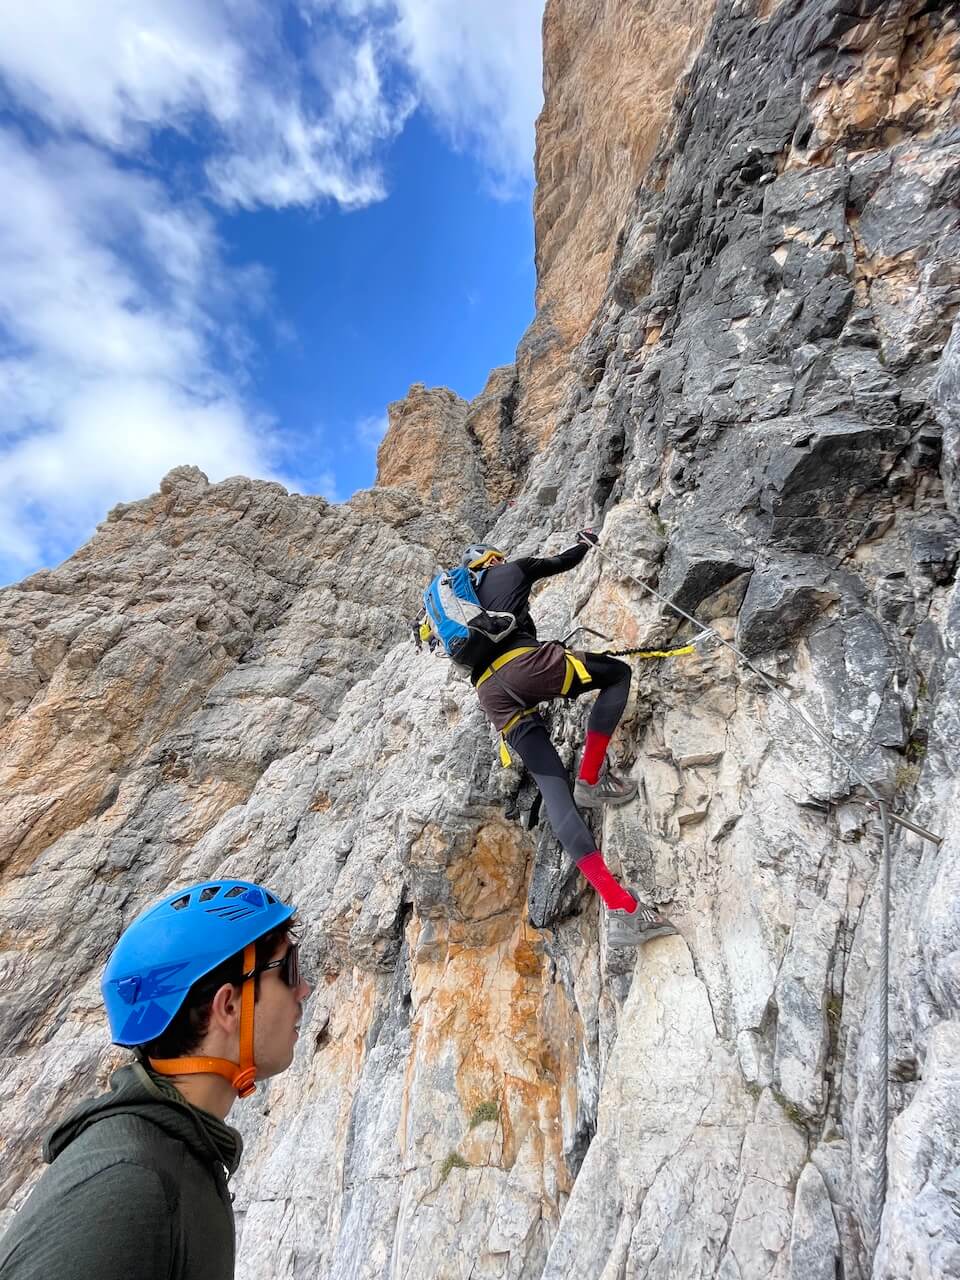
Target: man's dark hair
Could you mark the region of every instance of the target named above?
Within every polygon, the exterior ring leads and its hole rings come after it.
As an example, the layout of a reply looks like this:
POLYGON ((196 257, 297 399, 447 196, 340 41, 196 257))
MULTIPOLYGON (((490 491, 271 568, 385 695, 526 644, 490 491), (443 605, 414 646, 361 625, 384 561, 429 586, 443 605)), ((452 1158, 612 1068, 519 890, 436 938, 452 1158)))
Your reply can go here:
MULTIPOLYGON (((243 973, 243 950, 227 959, 193 984, 172 1021, 160 1036, 138 1048, 142 1057, 164 1059, 189 1056, 196 1050, 209 1028, 212 1000, 218 989, 225 984, 241 985, 243 973)), ((255 968, 259 968, 269 962, 280 943, 296 932, 296 921, 292 918, 276 926, 256 940, 255 968)), ((259 996, 259 975, 255 981, 256 996, 259 996)))

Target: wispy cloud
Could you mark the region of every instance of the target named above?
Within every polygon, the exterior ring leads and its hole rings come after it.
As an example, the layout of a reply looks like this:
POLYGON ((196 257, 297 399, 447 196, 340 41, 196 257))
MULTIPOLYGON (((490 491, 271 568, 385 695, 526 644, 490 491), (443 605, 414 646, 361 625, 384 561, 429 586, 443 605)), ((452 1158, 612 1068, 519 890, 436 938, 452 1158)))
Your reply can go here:
POLYGON ((367 416, 357 424, 355 435, 360 444, 370 449, 376 449, 381 442, 388 428, 388 419, 386 414, 367 416))
POLYGON ((340 492, 334 473, 328 469, 318 473, 312 490, 332 503, 343 502, 343 496, 340 492))
POLYGON ((334 503, 342 502, 349 496, 338 482, 336 472, 336 454, 341 451, 330 444, 337 439, 322 423, 316 423, 297 432, 286 433, 277 438, 275 455, 278 465, 296 476, 296 481, 291 486, 295 492, 317 494, 334 503))
POLYGON ((226 129, 242 118, 244 53, 231 31, 225 10, 217 3, 193 4, 188 0, 164 0, 163 5, 144 0, 85 0, 84 5, 64 4, 59 0, 33 0, 28 4, 4 5, 0 17, 0 66, 13 97, 57 129, 78 131, 113 148, 129 148, 145 141, 149 128, 158 122, 182 128, 191 113, 203 110, 226 129))
POLYGON ((303 12, 337 13, 356 22, 366 38, 375 31, 381 60, 408 77, 414 94, 454 145, 479 157, 494 187, 503 195, 515 194, 531 182, 534 144, 534 124, 542 102, 541 43, 543 0, 302 0, 303 12))
POLYGON ((543 4, 538 0, 487 0, 483 3, 464 3, 460 0, 397 0, 400 45, 416 77, 424 102, 457 147, 476 152, 505 192, 531 180, 534 146, 534 124, 542 102, 541 35, 543 4))
MULTIPOLYGON (((149 492, 170 466, 193 461, 216 479, 232 472, 275 477, 289 453, 250 397, 250 308, 268 305, 267 273, 233 265, 223 250, 218 223, 237 209, 312 207, 329 201, 348 211, 386 198, 385 149, 417 107, 427 110, 454 145, 474 152, 499 190, 514 190, 530 182, 534 119, 540 103, 540 0, 203 0, 83 0, 0 4, 0 162, 5 194, 0 206, 0 581, 72 549, 111 504, 149 492), (157 167, 172 135, 182 140, 176 171, 157 167)), ((374 449, 386 422, 373 417, 357 426, 356 443, 374 449)), ((337 500, 335 474, 320 463, 313 488, 337 500)))
POLYGON ((101 152, 79 143, 54 143, 30 149, 17 132, 0 130, 0 166, 13 197, 0 203, 0 554, 11 572, 71 548, 114 502, 150 492, 167 469, 189 460, 219 479, 232 472, 272 477, 268 429, 243 403, 230 369, 229 336, 243 298, 255 299, 265 286, 259 273, 225 273, 213 224, 199 207, 174 205, 160 184, 118 166, 101 152))
POLYGON ((541 104, 541 28, 543 0, 299 0, 298 4, 271 4, 261 0, 86 0, 80 5, 51 0, 0 5, 0 72, 10 96, 56 130, 77 132, 111 149, 129 152, 146 148, 155 129, 188 131, 200 123, 208 133, 207 173, 215 194, 229 204, 282 206, 331 199, 352 208, 384 197, 380 150, 401 128, 419 102, 456 146, 475 153, 498 184, 528 183, 532 173, 534 122, 541 104), (297 48, 282 34, 289 18, 307 26, 297 48))
POLYGON ((281 37, 282 8, 256 0, 164 0, 85 0, 84 5, 65 5, 59 0, 0 6, 0 72, 10 96, 56 131, 79 133, 100 145, 129 154, 144 152, 156 130, 205 131, 206 171, 214 195, 225 203, 244 207, 302 205, 329 198, 351 208, 383 198, 384 186, 372 152, 400 129, 412 105, 408 95, 393 96, 380 82, 370 41, 361 40, 338 68, 338 85, 317 77, 315 61, 297 55, 281 37))

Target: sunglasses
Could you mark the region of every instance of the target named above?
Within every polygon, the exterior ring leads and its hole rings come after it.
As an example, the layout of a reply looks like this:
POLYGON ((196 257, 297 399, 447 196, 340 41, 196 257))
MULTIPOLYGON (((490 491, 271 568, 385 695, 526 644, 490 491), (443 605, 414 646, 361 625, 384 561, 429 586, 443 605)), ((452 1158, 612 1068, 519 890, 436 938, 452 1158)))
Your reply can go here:
POLYGON ((298 942, 293 942, 283 956, 256 968, 249 973, 243 975, 242 980, 246 980, 271 970, 278 969, 281 980, 290 988, 295 989, 301 984, 302 978, 299 957, 299 946, 298 942))

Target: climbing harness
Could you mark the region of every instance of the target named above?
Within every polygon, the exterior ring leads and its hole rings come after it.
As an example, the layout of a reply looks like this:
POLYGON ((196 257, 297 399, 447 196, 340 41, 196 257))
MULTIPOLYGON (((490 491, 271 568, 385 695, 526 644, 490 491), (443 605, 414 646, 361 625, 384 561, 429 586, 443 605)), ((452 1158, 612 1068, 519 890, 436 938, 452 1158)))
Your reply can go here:
POLYGON ((881 1078, 877 1089, 878 1139, 873 1175, 875 1193, 869 1207, 873 1251, 879 1242, 887 1185, 887 1164, 889 1052, 888 1037, 890 881, 890 823, 896 824, 938 847, 942 844, 942 838, 904 817, 890 812, 888 805, 859 769, 810 718, 807 712, 784 696, 777 684, 790 691, 788 682, 771 678, 751 661, 739 648, 635 576, 626 572, 608 553, 598 546, 597 552, 619 575, 640 588, 696 628, 702 638, 708 634, 731 652, 759 678, 776 700, 795 716, 826 750, 845 766, 878 808, 882 832, 882 853, 880 869, 880 935, 879 996, 876 1014, 878 1056, 881 1066, 881 1078))
MULTIPOLYGON (((876 1087, 878 1141, 871 1169, 874 1192, 868 1210, 873 1252, 879 1242, 887 1185, 887 1138, 889 1130, 888 1082, 889 1078, 889 958, 891 858, 890 825, 897 825, 939 848, 943 838, 900 814, 895 814, 858 767, 814 722, 804 708, 791 701, 782 691, 793 692, 790 682, 762 671, 740 648, 643 581, 623 569, 614 558, 591 540, 599 555, 623 578, 654 598, 694 628, 697 633, 691 643, 672 649, 629 649, 604 651, 607 656, 662 659, 691 655, 709 640, 725 647, 756 676, 771 694, 833 758, 839 761, 866 792, 867 801, 878 809, 882 834, 882 852, 879 873, 880 914, 880 954, 875 1022, 877 1029, 877 1056, 880 1066, 880 1078, 876 1087)), ((512 761, 504 738, 523 718, 536 712, 537 706, 517 713, 501 731, 500 759, 506 766, 512 761)), ((494 661, 476 682, 477 687, 513 658, 530 651, 531 646, 513 650, 494 661)), ((559 642, 565 646, 579 632, 585 632, 609 642, 610 638, 587 627, 578 627, 559 642)), ((568 692, 574 674, 581 674, 568 664, 579 661, 567 650, 568 668, 563 691, 568 692)), ((491 549, 478 547, 471 550, 486 552, 491 549)), ((419 639, 428 640, 428 635, 420 632, 419 639)))
POLYGON ((566 669, 564 681, 561 690, 561 696, 565 696, 569 691, 575 677, 579 678, 583 684, 591 683, 592 679, 584 663, 574 654, 568 651, 564 654, 566 658, 566 669))
POLYGON ((504 666, 518 657, 524 654, 535 651, 537 646, 523 646, 509 651, 494 660, 478 678, 474 687, 478 688, 504 666))
MULTIPOLYGON (((591 683, 591 677, 584 663, 574 654, 565 649, 566 668, 560 696, 566 696, 575 678, 579 678, 585 685, 591 683)), ((539 645, 529 645, 510 650, 496 659, 487 667, 476 681, 474 687, 478 688, 498 671, 519 656, 536 651, 539 645)), ((506 724, 500 732, 499 756, 504 767, 509 767, 512 762, 512 757, 505 738, 521 720, 537 711, 539 707, 535 706, 516 713, 506 724)))
MULTIPOLYGON (((558 642, 564 646, 566 665, 565 675, 559 696, 566 697, 576 677, 585 685, 592 683, 591 677, 585 663, 565 646, 576 634, 587 633, 609 642, 609 636, 585 626, 579 626, 558 642)), ((715 634, 711 629, 704 629, 704 634, 691 643, 672 649, 651 650, 633 648, 616 651, 607 650, 603 651, 604 656, 619 657, 631 656, 651 660, 686 656, 697 652, 699 646, 706 638, 715 634)), ((511 649, 494 660, 475 681, 474 687, 479 689, 482 684, 509 663, 522 655, 535 651, 540 645, 528 645, 511 649)), ((539 707, 535 706, 516 713, 500 731, 499 757, 504 767, 509 767, 512 762, 512 757, 506 738, 522 719, 537 712, 539 707)), ((473 549, 479 551, 484 548, 477 547, 473 549)))
POLYGON ((504 768, 508 768, 512 764, 513 758, 505 738, 521 720, 534 714, 540 709, 537 705, 517 713, 506 723, 500 733, 499 755, 500 761, 504 768))

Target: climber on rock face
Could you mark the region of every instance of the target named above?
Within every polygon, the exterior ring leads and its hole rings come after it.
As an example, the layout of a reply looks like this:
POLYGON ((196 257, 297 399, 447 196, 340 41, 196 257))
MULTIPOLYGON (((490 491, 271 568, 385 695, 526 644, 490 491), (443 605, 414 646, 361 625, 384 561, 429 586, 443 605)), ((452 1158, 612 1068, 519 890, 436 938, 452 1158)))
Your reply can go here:
POLYGON ((283 1072, 292 1062, 303 1002, 311 991, 300 971, 294 911, 261 886, 242 881, 219 879, 180 890, 143 912, 121 936, 109 959, 101 985, 114 1043, 134 1049, 136 1060, 113 1073, 109 1093, 81 1104, 52 1131, 44 1144, 45 1171, 0 1243, 0 1280, 233 1280, 236 1233, 228 1180, 239 1164, 243 1140, 224 1120, 236 1098, 253 1093, 256 1081, 283 1072))
POLYGON ((499 549, 480 544, 467 548, 461 563, 476 574, 476 596, 487 612, 513 614, 517 626, 471 674, 483 710, 508 747, 517 753, 538 784, 551 826, 564 849, 601 896, 609 916, 608 943, 613 946, 631 946, 677 931, 656 911, 643 905, 613 877, 578 809, 625 804, 634 798, 638 786, 615 775, 605 765, 607 746, 626 705, 632 672, 627 664, 601 653, 570 653, 558 641, 540 642, 529 609, 529 596, 534 583, 576 567, 599 540, 590 529, 578 533, 576 544, 557 556, 510 559, 499 549), (573 698, 599 690, 589 718, 585 745, 574 789, 537 709, 538 703, 558 697, 573 698))

